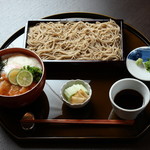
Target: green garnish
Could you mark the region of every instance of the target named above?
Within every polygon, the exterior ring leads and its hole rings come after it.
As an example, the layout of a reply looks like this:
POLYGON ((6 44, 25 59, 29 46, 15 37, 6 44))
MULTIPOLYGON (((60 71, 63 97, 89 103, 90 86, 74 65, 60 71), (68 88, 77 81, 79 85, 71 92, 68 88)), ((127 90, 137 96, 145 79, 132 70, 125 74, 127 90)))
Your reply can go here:
POLYGON ((0 73, 2 71, 7 62, 8 61, 4 62, 2 61, 0 56, 0 73))
POLYGON ((144 65, 146 69, 146 70, 150 72, 150 59, 147 59, 149 60, 145 62, 144 65))
POLYGON ((26 70, 32 73, 33 77, 33 81, 36 82, 38 82, 40 79, 42 75, 42 69, 41 69, 37 67, 32 67, 28 65, 29 66, 25 66, 24 65, 23 70, 26 70))
POLYGON ((143 64, 143 59, 142 58, 138 58, 136 61, 136 64, 139 66, 143 64))
POLYGON ((136 61, 136 64, 139 66, 143 65, 143 66, 146 70, 150 72, 150 59, 147 60, 149 61, 144 62, 144 65, 143 63, 143 59, 142 58, 138 58, 136 61))

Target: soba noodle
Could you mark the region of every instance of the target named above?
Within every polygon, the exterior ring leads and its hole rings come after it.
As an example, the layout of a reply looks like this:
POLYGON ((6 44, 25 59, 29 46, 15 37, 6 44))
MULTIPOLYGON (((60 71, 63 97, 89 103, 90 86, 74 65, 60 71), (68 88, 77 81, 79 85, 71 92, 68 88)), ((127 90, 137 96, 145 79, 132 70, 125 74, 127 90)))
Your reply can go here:
POLYGON ((44 60, 115 60, 122 60, 121 38, 120 27, 113 20, 109 20, 111 21, 100 23, 102 22, 91 23, 79 21, 80 22, 68 22, 66 23, 56 22, 40 23, 35 26, 31 27, 29 30, 27 42, 28 46, 26 47, 32 51, 34 51, 44 60))

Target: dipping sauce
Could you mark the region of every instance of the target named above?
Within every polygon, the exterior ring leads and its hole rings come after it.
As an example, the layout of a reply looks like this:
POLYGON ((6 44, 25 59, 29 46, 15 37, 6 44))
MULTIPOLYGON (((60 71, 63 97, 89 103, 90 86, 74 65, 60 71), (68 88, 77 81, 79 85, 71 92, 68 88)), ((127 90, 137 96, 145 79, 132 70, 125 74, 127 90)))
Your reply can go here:
POLYGON ((120 107, 126 109, 131 109, 129 110, 134 109, 140 108, 143 104, 143 96, 138 92, 134 90, 130 89, 127 89, 123 90, 116 94, 115 99, 114 97, 114 102, 120 107))

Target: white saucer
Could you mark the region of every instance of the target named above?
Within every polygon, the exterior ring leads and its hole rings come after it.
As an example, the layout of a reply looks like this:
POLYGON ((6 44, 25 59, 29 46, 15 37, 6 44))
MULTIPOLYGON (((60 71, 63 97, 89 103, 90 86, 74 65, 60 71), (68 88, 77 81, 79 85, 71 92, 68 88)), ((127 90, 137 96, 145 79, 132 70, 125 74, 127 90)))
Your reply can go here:
POLYGON ((135 49, 129 53, 126 59, 126 65, 128 70, 133 77, 134 75, 134 77, 144 81, 150 81, 150 72, 148 72, 144 66, 144 65, 139 66, 136 64, 136 60, 139 58, 142 58, 144 63, 146 61, 149 59, 150 59, 150 46, 146 46, 144 47, 140 47, 135 49))

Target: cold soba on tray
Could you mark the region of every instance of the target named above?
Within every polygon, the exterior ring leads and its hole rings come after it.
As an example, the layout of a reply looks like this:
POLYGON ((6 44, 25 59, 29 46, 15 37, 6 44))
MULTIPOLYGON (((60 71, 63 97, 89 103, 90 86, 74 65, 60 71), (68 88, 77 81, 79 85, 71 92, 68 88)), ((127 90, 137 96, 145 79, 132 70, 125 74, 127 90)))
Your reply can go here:
POLYGON ((15 53, 11 54, 4 55, 1 57, 0 66, 1 71, 0 78, 0 95, 3 95, 10 96, 22 94, 33 88, 40 79, 42 75, 42 67, 38 60, 36 58, 20 53, 15 53))
POLYGON ((29 21, 26 28, 26 40, 25 47, 33 51, 44 60, 89 60, 114 61, 118 61, 123 59, 122 34, 121 22, 117 23, 113 20, 109 19, 106 21, 102 20, 88 21, 77 21, 51 20, 53 21, 47 20, 42 20, 40 21, 29 21))

